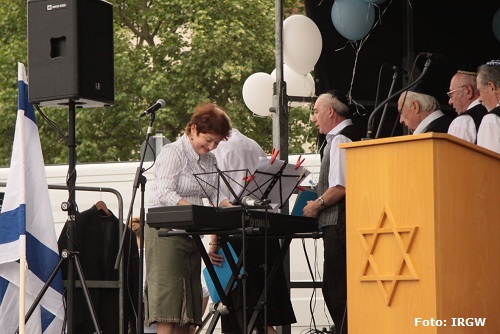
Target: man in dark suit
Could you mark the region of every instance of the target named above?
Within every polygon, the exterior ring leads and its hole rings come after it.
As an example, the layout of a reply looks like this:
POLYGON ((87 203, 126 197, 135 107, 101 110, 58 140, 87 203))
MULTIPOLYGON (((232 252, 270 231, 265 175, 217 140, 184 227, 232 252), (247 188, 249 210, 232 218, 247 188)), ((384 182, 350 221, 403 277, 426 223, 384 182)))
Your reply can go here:
POLYGON ((449 126, 453 119, 452 117, 443 113, 440 109, 440 105, 438 101, 426 91, 424 86, 420 84, 417 84, 401 94, 398 103, 398 108, 400 111, 400 123, 404 124, 413 134, 419 134, 429 132, 438 132, 447 133, 449 126))

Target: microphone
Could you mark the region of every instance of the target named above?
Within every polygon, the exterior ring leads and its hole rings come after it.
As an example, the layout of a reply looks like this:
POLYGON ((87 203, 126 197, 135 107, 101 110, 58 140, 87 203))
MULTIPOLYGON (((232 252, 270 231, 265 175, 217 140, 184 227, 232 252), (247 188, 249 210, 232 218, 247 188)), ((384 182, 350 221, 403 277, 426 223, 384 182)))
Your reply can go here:
POLYGON ((241 203, 242 205, 247 207, 262 208, 267 208, 271 207, 269 205, 270 201, 269 199, 263 200, 254 199, 248 196, 246 196, 242 198, 241 203))
POLYGON ((407 74, 407 71, 400 67, 395 65, 393 65, 392 68, 393 71, 405 75, 407 74))
POLYGON ((155 112, 156 111, 166 106, 166 104, 165 100, 161 99, 159 99, 155 104, 151 106, 143 112, 141 113, 139 117, 142 117, 155 112))
POLYGON ((434 53, 428 52, 423 52, 421 53, 425 58, 434 60, 443 61, 445 58, 445 56, 441 54, 434 53))

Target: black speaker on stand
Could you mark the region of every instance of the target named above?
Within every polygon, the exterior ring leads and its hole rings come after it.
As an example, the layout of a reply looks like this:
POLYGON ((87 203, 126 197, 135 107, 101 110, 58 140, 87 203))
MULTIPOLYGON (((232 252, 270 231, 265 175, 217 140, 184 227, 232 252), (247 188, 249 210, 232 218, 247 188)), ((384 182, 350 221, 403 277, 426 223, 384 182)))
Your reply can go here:
MULTIPOLYGON (((67 310, 67 334, 75 334, 74 308, 74 297, 76 281, 75 268, 79 278, 96 333, 102 334, 84 277, 78 255, 74 250, 77 213, 77 207, 75 199, 76 175, 76 108, 83 108, 111 106, 114 102, 114 67, 113 26, 113 8, 109 2, 98 0, 28 0, 28 50, 29 102, 36 105, 68 108, 68 136, 64 138, 68 146, 68 175, 67 179, 68 201, 62 204, 68 215, 66 223, 68 227, 68 249, 63 250, 58 266, 54 270, 51 279, 59 269, 63 260, 68 260, 66 292, 67 310)), ((47 287, 43 286, 41 295, 47 287)))
POLYGON ((28 53, 29 103, 53 107, 67 106, 69 100, 73 100, 78 108, 99 107, 114 105, 114 61, 113 38, 113 9, 110 3, 99 0, 28 0, 28 53))

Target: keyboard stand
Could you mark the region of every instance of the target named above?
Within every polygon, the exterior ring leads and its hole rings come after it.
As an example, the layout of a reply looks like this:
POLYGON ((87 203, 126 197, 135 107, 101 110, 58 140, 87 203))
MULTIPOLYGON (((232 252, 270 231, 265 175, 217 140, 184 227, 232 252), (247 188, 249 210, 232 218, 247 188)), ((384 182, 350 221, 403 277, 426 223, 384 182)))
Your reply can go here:
MULTIPOLYGON (((237 281, 242 280, 244 275, 240 275, 239 271, 243 265, 243 257, 239 257, 238 263, 235 262, 228 247, 226 238, 223 238, 219 241, 224 252, 225 259, 228 263, 231 269, 232 273, 231 277, 226 288, 224 289, 215 271, 214 266, 211 262, 200 235, 210 234, 227 235, 242 234, 242 229, 230 230, 218 230, 188 231, 183 231, 161 230, 157 233, 159 237, 177 236, 184 236, 188 235, 192 237, 198 249, 216 290, 221 300, 220 302, 229 310, 228 316, 233 328, 239 328, 241 333, 245 333, 246 324, 238 319, 231 300, 228 296, 229 293, 236 283, 237 281)), ((220 316, 220 311, 216 310, 206 333, 212 333, 220 316)))
MULTIPOLYGON (((239 328, 241 333, 251 334, 254 328, 258 316, 261 311, 265 301, 265 290, 261 292, 259 300, 250 318, 246 324, 241 317, 236 314, 232 301, 228 296, 237 281, 242 282, 246 274, 239 274, 243 264, 243 253, 245 253, 248 245, 243 249, 237 263, 233 259, 229 250, 227 243, 230 239, 243 237, 242 229, 228 230, 222 230, 218 229, 212 231, 208 230, 200 231, 168 231, 162 230, 158 232, 158 236, 190 235, 195 242, 198 248, 223 305, 227 307, 229 319, 234 328, 239 328), (223 288, 205 249, 200 237, 201 234, 217 234, 222 236, 220 242, 226 259, 233 273, 226 288, 223 288)), ((268 235, 268 238, 277 238, 282 240, 279 253, 272 264, 267 277, 267 283, 268 290, 275 278, 280 262, 282 263, 291 243, 294 238, 312 238, 317 239, 322 237, 321 232, 306 232, 304 233, 295 233, 284 235, 268 235)), ((246 238, 251 239, 264 237, 258 228, 244 228, 246 238)), ((213 333, 216 325, 221 315, 217 308, 207 329, 206 333, 213 333)), ((245 300, 243 301, 244 309, 246 309, 245 300)))
MULTIPOLYGON (((240 207, 219 209, 210 207, 193 206, 156 207, 149 210, 147 219, 149 227, 158 228, 158 237, 165 237, 177 235, 191 236, 194 240, 223 305, 228 312, 227 316, 234 330, 240 333, 251 334, 254 328, 259 314, 264 306, 265 313, 267 293, 279 269, 278 265, 283 262, 293 238, 320 238, 322 233, 317 230, 317 220, 312 218, 286 215, 250 210, 244 210, 240 207), (229 295, 236 283, 242 284, 242 304, 243 310, 247 310, 246 291, 246 279, 247 273, 240 274, 241 268, 245 268, 246 251, 248 247, 247 241, 255 238, 275 238, 282 239, 279 252, 273 263, 269 263, 264 287, 248 321, 247 316, 248 311, 238 314, 229 295), (214 234, 219 236, 221 246, 232 273, 227 287, 223 288, 221 283, 209 258, 200 236, 214 234), (241 237, 241 252, 237 262, 235 262, 227 245, 228 240, 241 237)), ((212 334, 224 308, 216 308, 206 333, 212 334)), ((267 319, 264 312, 264 323, 267 319)))

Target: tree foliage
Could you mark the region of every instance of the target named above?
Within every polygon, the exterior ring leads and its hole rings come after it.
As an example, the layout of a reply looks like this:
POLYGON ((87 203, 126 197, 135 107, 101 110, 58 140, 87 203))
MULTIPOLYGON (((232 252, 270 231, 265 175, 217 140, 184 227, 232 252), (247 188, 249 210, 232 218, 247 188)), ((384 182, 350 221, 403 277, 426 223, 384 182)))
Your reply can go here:
MULTIPOLYGON (((260 143, 269 152, 272 145, 272 119, 254 116, 246 107, 242 98, 242 87, 247 77, 256 72, 270 72, 275 68, 274 2, 267 0, 242 1, 238 0, 210 0, 200 1, 178 0, 158 1, 112 0, 114 15, 115 103, 113 107, 76 109, 76 122, 77 162, 127 161, 139 159, 139 148, 145 136, 144 132, 149 122, 147 117, 138 122, 139 113, 160 98, 166 100, 167 106, 157 113, 154 128, 174 141, 183 131, 193 109, 199 103, 212 101, 226 108, 234 126, 260 143)), ((0 106, 2 141, 0 148, 0 165, 9 165, 17 106, 17 61, 27 63, 26 1, 0 0, 0 14, 2 46, 0 53, 0 78, 3 84, 0 90, 0 106)), ((46 163, 66 163, 68 154, 66 144, 48 124, 37 115, 44 155, 46 163)), ((308 121, 308 110, 294 109, 290 116, 290 153, 303 151, 301 146, 306 138, 304 126, 308 121)), ((44 108, 43 112, 67 133, 68 110, 61 108, 44 108)), ((285 5, 287 15, 303 11, 303 5, 295 1, 286 0, 285 5)))

